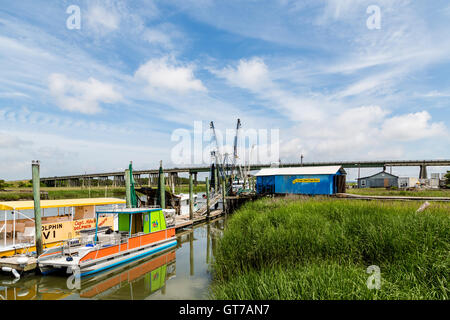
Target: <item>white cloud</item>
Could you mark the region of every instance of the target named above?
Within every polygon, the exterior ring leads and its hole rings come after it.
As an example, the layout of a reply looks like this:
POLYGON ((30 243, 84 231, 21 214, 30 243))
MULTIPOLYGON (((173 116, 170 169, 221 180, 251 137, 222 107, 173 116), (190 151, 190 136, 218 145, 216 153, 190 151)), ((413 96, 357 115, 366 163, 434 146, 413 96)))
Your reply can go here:
POLYGON ((24 140, 16 136, 11 135, 4 132, 0 132, 0 149, 17 148, 26 145, 30 145, 32 141, 24 140))
POLYGON ((292 139, 283 139, 281 147, 282 157, 298 159, 299 154, 302 153, 310 159, 341 159, 345 160, 354 159, 370 159, 399 158, 405 156, 404 143, 427 138, 441 138, 447 136, 447 129, 443 123, 431 121, 431 116, 425 111, 389 117, 390 112, 378 106, 364 106, 356 108, 349 109, 335 116, 330 114, 321 121, 316 121, 312 123, 306 122, 293 129, 291 135, 292 139))
POLYGON ((143 32, 143 38, 150 43, 156 45, 163 47, 163 48, 172 50, 178 48, 185 39, 180 31, 173 25, 168 23, 163 23, 165 24, 158 25, 150 28, 146 28, 143 32))
POLYGON ((109 84, 100 82, 94 78, 90 78, 86 81, 80 81, 67 78, 64 74, 52 73, 49 78, 49 89, 59 108, 65 110, 87 114, 94 114, 100 112, 101 110, 99 103, 114 103, 120 101, 122 97, 120 93, 116 92, 113 86, 109 84))
POLYGON ((227 67, 220 71, 214 71, 212 72, 221 77, 226 79, 231 85, 247 89, 254 90, 259 90, 271 84, 269 77, 268 69, 266 65, 262 59, 258 57, 254 57, 248 60, 242 58, 236 68, 231 67, 227 67))
POLYGON ((318 120, 324 117, 324 107, 332 106, 332 102, 325 106, 320 101, 323 97, 319 94, 314 95, 308 94, 303 95, 288 89, 284 89, 276 82, 272 81, 272 73, 261 57, 254 57, 248 60, 241 59, 236 67, 229 66, 221 70, 211 70, 211 72, 218 76, 227 80, 227 82, 234 86, 249 90, 265 103, 268 108, 275 110, 281 113, 290 120, 298 121, 311 120, 318 120))
POLYGON ((139 80, 143 80, 148 86, 150 90, 159 89, 173 91, 181 93, 184 93, 192 91, 199 91, 203 92, 207 91, 201 80, 197 79, 194 74, 194 65, 185 65, 178 63, 174 58, 164 57, 159 59, 152 59, 141 65, 135 73, 135 78, 139 80))
POLYGON ((432 91, 422 95, 418 95, 420 96, 428 98, 437 98, 446 97, 450 97, 450 92, 446 92, 434 90, 432 91))
POLYGON ((431 115, 426 111, 421 111, 423 112, 412 113, 393 117, 385 121, 383 125, 383 136, 388 139, 394 139, 398 141, 410 141, 443 135, 447 135, 447 130, 445 126, 442 122, 436 123, 430 123, 431 115))
MULTIPOLYGON (((113 7, 104 8, 106 7, 95 5, 91 6, 88 10, 86 14, 86 20, 88 28, 89 28, 95 32, 100 34, 104 34, 118 29, 120 22, 120 14, 116 13, 113 7)), ((82 22, 84 17, 82 15, 82 22)))

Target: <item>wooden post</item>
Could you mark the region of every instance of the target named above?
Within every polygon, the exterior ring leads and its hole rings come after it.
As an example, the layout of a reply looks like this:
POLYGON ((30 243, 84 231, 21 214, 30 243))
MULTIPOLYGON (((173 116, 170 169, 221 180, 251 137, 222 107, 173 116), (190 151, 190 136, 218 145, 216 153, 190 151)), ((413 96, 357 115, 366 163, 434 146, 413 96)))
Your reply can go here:
POLYGON ((162 166, 162 161, 160 161, 159 178, 159 182, 160 182, 159 186, 160 190, 160 205, 162 209, 165 209, 165 179, 164 172, 162 166))
POLYGON ((227 210, 226 197, 226 185, 225 180, 222 180, 222 192, 223 206, 223 210, 225 214, 227 210))
POLYGON ((189 216, 190 220, 193 220, 194 202, 193 198, 193 177, 191 172, 189 175, 189 216))
POLYGON ((216 166, 214 169, 215 180, 214 178, 214 180, 215 184, 214 182, 214 191, 217 195, 218 191, 219 182, 218 179, 218 173, 217 169, 218 170, 216 166))
POLYGON ((210 199, 209 184, 209 180, 207 176, 205 181, 206 183, 206 196, 207 202, 206 200, 207 210, 207 219, 211 218, 210 217, 210 199))
POLYGON ((193 276, 194 276, 194 246, 193 242, 194 238, 194 231, 192 230, 190 234, 190 269, 190 275, 193 276))
POLYGON ((42 237, 41 213, 40 202, 40 161, 32 161, 32 177, 33 189, 34 207, 35 229, 35 234, 36 250, 38 258, 42 254, 43 250, 42 237))
POLYGON ((126 169, 125 172, 125 178, 126 196, 126 206, 127 208, 131 208, 131 186, 130 173, 129 169, 126 169))
POLYGON ((211 236, 210 223, 208 223, 207 226, 207 242, 206 263, 208 264, 210 261, 210 248, 211 236))
POLYGON ((175 189, 176 179, 176 175, 178 174, 174 173, 171 173, 171 185, 172 193, 175 194, 175 189))

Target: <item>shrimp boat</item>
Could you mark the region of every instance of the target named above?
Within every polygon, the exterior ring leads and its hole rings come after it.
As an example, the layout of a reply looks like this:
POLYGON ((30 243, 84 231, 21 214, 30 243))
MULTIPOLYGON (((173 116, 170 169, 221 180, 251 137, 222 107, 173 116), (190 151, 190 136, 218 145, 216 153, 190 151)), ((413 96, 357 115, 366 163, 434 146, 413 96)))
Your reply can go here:
MULTIPOLYGON (((182 194, 177 195, 180 199, 180 215, 189 215, 190 197, 189 194, 185 194, 181 193, 182 194)), ((195 212, 198 208, 198 201, 197 203, 198 195, 196 194, 193 195, 193 200, 194 210, 195 212)))
POLYGON ((148 256, 160 253, 177 245, 174 227, 167 228, 165 216, 161 208, 124 208, 100 211, 96 211, 97 221, 99 216, 116 215, 118 219, 118 230, 107 229, 99 230, 97 223, 94 233, 86 232, 79 238, 66 240, 63 245, 47 249, 38 258, 38 266, 43 275, 58 270, 71 274, 78 272, 81 277, 93 274, 102 271, 148 256))

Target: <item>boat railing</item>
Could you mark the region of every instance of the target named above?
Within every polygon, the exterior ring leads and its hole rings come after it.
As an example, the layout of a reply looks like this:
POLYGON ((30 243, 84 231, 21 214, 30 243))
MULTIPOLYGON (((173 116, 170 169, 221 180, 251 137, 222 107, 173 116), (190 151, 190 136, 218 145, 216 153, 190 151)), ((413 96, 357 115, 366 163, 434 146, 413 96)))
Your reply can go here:
POLYGON ((21 226, 25 229, 21 232, 22 239, 17 239, 16 236, 16 231, 18 232, 16 221, 16 216, 20 216, 28 220, 32 221, 34 226, 34 220, 18 210, 11 210, 12 218, 12 224, 8 222, 7 214, 7 210, 4 211, 4 221, 3 225, 0 230, 1 235, 3 232, 4 242, 3 240, 4 247, 8 247, 8 233, 12 233, 11 234, 12 247, 16 247, 16 241, 20 240, 20 246, 34 245, 34 232, 32 237, 29 237, 31 241, 23 241, 23 235, 26 227, 22 223, 21 226), (12 225, 9 231, 8 225, 12 225))

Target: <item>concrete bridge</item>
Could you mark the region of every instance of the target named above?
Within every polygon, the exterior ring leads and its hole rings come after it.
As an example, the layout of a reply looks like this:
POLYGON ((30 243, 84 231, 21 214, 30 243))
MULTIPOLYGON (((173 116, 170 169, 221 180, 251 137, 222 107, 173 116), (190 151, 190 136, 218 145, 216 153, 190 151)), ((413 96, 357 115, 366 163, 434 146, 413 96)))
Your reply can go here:
MULTIPOLYGON (((427 178, 427 167, 432 166, 450 166, 450 160, 386 160, 364 161, 341 161, 319 162, 291 163, 282 163, 279 167, 324 166, 339 165, 345 168, 372 168, 377 167, 385 169, 389 167, 399 166, 403 167, 408 166, 414 166, 419 167, 419 178, 423 179, 427 178)), ((97 173, 76 175, 48 177, 41 178, 41 182, 49 186, 57 186, 61 185, 76 186, 101 185, 103 181, 113 179, 112 186, 119 186, 124 185, 124 171, 120 172, 115 172, 97 173), (92 185, 93 180, 96 182, 92 185)), ((169 185, 175 185, 179 173, 188 173, 193 174, 195 184, 197 184, 197 174, 200 172, 209 172, 210 166, 196 166, 198 167, 170 168, 164 169, 169 185)), ((133 171, 133 175, 137 184, 142 185, 142 176, 148 176, 148 186, 157 185, 159 169, 151 169, 149 170, 137 170, 133 171)), ((250 166, 250 170, 257 170, 270 167, 270 164, 254 164, 250 166)))

